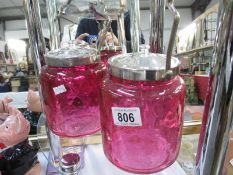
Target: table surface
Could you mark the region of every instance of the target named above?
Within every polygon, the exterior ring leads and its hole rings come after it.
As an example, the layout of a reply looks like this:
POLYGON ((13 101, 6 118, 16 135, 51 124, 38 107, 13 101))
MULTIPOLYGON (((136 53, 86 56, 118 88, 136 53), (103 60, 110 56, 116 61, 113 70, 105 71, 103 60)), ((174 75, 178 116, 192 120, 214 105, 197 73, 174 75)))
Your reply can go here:
MULTIPOLYGON (((103 152, 102 145, 103 144, 98 144, 94 145, 88 145, 85 150, 84 156, 84 160, 85 164, 83 169, 81 170, 80 175, 137 175, 135 174, 129 173, 121 170, 112 164, 105 156, 103 152)), ((151 174, 152 175, 186 175, 186 173, 185 173, 177 162, 171 165, 171 166, 160 172, 151 174)), ((41 175, 46 175, 47 169, 48 160, 45 158, 44 153, 48 158, 48 152, 43 153, 41 151, 38 155, 42 168, 42 170, 41 175)), ((51 173, 47 173, 47 175, 54 175, 54 169, 53 170, 49 172, 51 173)))
MULTIPOLYGON (((103 152, 102 145, 102 141, 100 133, 95 134, 97 135, 87 137, 85 140, 85 143, 88 144, 85 151, 84 159, 85 165, 82 171, 82 175, 129 175, 131 174, 121 170, 112 164, 105 156, 103 152)), ((181 146, 180 153, 176 162, 172 165, 166 169, 158 173, 152 175, 193 175, 194 170, 195 166, 195 152, 197 148, 198 138, 200 136, 196 135, 188 135, 183 136, 181 146)), ((45 119, 42 114, 38 123, 38 137, 40 137, 40 134, 45 135, 45 119)), ((78 140, 74 139, 63 138, 59 141, 64 145, 76 144, 79 145, 78 140)), ((48 143, 48 139, 38 139, 41 149, 47 151, 49 146, 48 143)), ((46 159, 42 159, 43 170, 44 170, 42 175, 46 175, 45 174, 47 167, 43 164, 48 164, 48 161, 46 159)), ((48 152, 46 155, 47 159, 49 159, 48 152)), ((56 169, 52 169, 53 174, 56 169)), ((51 173, 47 173, 47 175, 51 175, 51 173)))

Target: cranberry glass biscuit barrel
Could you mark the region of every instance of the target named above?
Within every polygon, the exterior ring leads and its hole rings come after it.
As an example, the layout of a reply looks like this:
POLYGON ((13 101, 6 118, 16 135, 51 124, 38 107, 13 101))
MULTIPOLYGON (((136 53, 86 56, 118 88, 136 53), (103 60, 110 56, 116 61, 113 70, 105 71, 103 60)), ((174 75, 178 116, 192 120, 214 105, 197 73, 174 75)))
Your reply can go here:
POLYGON ((46 65, 42 67, 40 79, 41 87, 42 88, 43 104, 44 111, 46 115, 49 127, 55 135, 70 137, 79 137, 95 133, 100 130, 100 114, 99 105, 100 95, 99 91, 101 82, 105 72, 104 66, 100 62, 99 57, 95 49, 80 47, 68 47, 48 52, 45 56, 46 65))
POLYGON ((176 57, 171 59, 171 70, 165 70, 166 60, 166 55, 144 52, 142 53, 134 53, 118 55, 110 58, 108 62, 109 66, 109 74, 104 80, 101 87, 101 124, 102 128, 104 152, 107 158, 116 166, 124 170, 135 173, 152 173, 157 172, 171 165, 176 159, 179 151, 181 140, 183 121, 183 116, 185 92, 185 85, 183 79, 178 75, 179 71, 179 61, 176 57))

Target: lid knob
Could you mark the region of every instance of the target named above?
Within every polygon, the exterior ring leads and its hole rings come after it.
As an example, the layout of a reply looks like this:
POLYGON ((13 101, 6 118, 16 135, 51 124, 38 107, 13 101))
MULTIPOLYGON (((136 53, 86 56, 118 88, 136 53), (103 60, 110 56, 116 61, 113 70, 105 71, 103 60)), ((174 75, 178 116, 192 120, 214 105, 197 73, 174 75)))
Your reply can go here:
POLYGON ((140 45, 139 49, 140 47, 140 52, 144 54, 146 57, 149 53, 150 46, 148 45, 140 45))

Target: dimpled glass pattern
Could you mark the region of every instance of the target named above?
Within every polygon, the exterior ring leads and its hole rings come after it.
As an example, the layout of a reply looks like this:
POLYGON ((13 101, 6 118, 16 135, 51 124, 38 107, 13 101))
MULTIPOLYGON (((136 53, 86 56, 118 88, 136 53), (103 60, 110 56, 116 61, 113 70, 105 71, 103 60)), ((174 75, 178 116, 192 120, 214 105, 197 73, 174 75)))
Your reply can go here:
POLYGON ((103 65, 97 64, 93 64, 89 65, 85 65, 66 68, 62 68, 49 66, 45 66, 42 68, 40 80, 42 89, 44 110, 47 118, 49 128, 57 135, 61 136, 72 137, 77 137, 92 134, 100 130, 100 118, 99 103, 100 95, 99 91, 101 82, 104 75, 105 70, 103 65))
POLYGON ((125 80, 110 76, 103 81, 101 89, 102 96, 101 105, 101 124, 102 128, 104 152, 109 160, 118 167, 124 170, 135 173, 150 173, 157 172, 171 165, 176 159, 179 151, 181 140, 183 121, 183 116, 185 92, 185 85, 183 79, 178 76, 176 76, 169 80, 155 81, 137 81, 125 80), (112 111, 112 107, 136 107, 140 108, 140 111, 142 126, 118 126, 114 124, 112 111))

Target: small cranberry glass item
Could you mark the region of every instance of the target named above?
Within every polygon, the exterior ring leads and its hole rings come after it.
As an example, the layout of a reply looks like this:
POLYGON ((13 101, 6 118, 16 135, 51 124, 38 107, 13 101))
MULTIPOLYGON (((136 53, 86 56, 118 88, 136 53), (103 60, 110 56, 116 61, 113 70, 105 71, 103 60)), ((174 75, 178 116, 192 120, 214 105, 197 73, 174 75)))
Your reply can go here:
POLYGON ((109 57, 110 58, 114 56, 118 55, 122 53, 122 50, 120 46, 114 46, 110 47, 103 47, 100 52, 101 61, 107 66, 108 64, 109 57))

